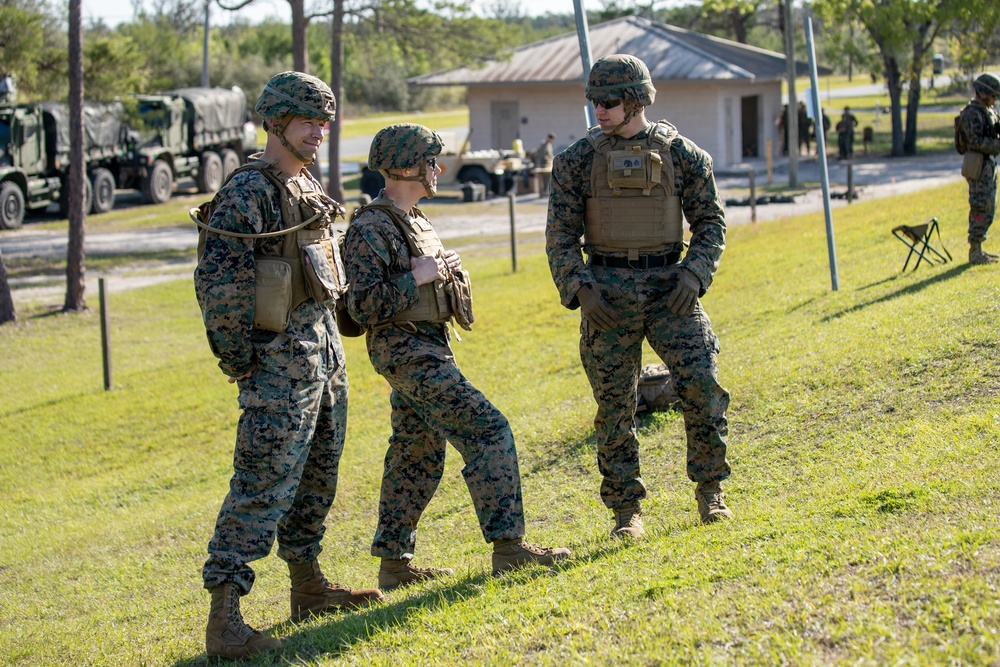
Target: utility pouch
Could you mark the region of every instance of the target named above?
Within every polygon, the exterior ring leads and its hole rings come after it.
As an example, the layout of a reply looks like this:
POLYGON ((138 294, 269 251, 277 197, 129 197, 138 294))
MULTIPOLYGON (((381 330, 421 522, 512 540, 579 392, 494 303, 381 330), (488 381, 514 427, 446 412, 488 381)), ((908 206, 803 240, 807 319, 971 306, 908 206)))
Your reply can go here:
POLYGON ((283 332, 287 329, 293 300, 292 268, 287 259, 279 258, 256 258, 255 263, 255 286, 254 327, 273 332, 283 332))
POLYGON ((642 146, 635 146, 627 150, 614 150, 609 152, 607 157, 608 165, 608 184, 616 194, 620 194, 620 190, 624 188, 640 189, 644 195, 649 195, 652 187, 660 183, 662 167, 662 159, 658 152, 647 150, 642 150, 642 146))
POLYGON ((984 158, 984 154, 978 151, 970 150, 963 155, 961 173, 963 177, 972 180, 977 180, 981 174, 984 158))
POLYGON ((305 282, 308 294, 318 303, 325 303, 333 299, 339 298, 342 292, 336 271, 336 261, 332 239, 324 239, 319 241, 301 246, 305 282))
POLYGON ((446 283, 445 287, 451 306, 453 316, 456 323, 465 330, 469 331, 474 321, 472 306, 471 280, 468 271, 462 270, 452 271, 450 280, 446 283))

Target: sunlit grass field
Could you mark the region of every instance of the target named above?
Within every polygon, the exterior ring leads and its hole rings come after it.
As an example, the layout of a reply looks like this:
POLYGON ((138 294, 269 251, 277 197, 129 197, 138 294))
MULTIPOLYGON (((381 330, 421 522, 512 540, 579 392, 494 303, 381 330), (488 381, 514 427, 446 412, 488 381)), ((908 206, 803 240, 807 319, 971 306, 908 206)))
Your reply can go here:
MULTIPOLYGON (((703 301, 721 341, 720 379, 731 392, 728 501, 737 518, 727 525, 701 526, 684 468, 684 428, 679 414, 661 413, 641 421, 647 538, 632 545, 610 541, 611 515, 600 502, 592 419, 595 408, 577 353, 578 313, 562 309, 550 279, 539 235, 521 237, 518 272, 512 273, 504 242, 456 244, 473 276, 477 325, 453 345, 460 367, 510 419, 518 442, 529 540, 572 548, 575 556, 556 572, 538 568, 495 579, 453 449, 444 479, 419 527, 417 564, 453 567, 454 577, 389 594, 385 605, 290 625, 287 570, 274 554, 256 564, 258 583, 243 604, 248 622, 285 640, 284 653, 251 662, 257 665, 996 665, 1000 657, 1000 476, 1000 360, 996 334, 1000 308, 1000 269, 965 264, 965 192, 958 183, 905 197, 855 203, 834 213, 839 290, 833 292, 822 213, 732 228, 715 285, 703 301), (955 262, 899 273, 907 249, 889 234, 895 223, 925 219, 936 214, 955 262)), ((0 665, 202 665, 208 600, 198 573, 231 470, 237 398, 209 351, 189 278, 110 297, 113 391, 103 391, 99 314, 49 315, 62 301, 23 309, 21 322, 0 329, 0 665)), ((346 340, 351 386, 349 435, 321 562, 331 578, 357 587, 374 585, 378 562, 369 555, 389 420, 388 387, 370 368, 361 339, 346 340)))

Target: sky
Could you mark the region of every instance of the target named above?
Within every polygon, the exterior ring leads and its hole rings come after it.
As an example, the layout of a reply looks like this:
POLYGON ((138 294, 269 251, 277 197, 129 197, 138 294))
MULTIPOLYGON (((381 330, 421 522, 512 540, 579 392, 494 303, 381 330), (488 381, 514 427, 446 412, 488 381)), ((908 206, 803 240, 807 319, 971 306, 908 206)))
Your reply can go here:
MULTIPOLYGON (((82 0, 82 13, 84 26, 92 20, 102 19, 110 27, 131 19, 133 14, 133 0, 82 0)), ((254 0, 251 5, 238 11, 235 15, 255 23, 271 17, 290 23, 290 7, 287 0, 254 0)), ((574 9, 574 0, 521 0, 520 4, 526 14, 532 16, 543 15, 547 13, 572 13, 574 9)), ((224 22, 224 16, 231 13, 221 9, 213 2, 211 21, 224 22)), ((587 10, 599 10, 602 6, 601 0, 583 0, 583 7, 587 10)), ((239 4, 237 0, 225 0, 224 4, 231 5, 239 4)), ((146 2, 147 8, 152 3, 146 2)))

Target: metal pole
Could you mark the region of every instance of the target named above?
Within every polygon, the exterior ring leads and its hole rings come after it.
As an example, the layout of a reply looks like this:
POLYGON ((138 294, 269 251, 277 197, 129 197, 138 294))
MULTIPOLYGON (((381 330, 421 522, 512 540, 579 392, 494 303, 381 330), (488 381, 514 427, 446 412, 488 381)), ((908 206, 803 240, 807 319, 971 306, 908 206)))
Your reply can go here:
POLYGON ((794 30, 792 20, 792 0, 783 0, 783 11, 785 31, 785 49, 788 84, 788 94, 787 117, 785 124, 788 135, 787 145, 789 164, 789 188, 798 187, 798 130, 796 90, 795 85, 797 70, 794 54, 794 30))
POLYGON ((209 83, 208 69, 209 47, 210 15, 210 0, 205 0, 204 7, 203 56, 201 84, 202 88, 209 88, 209 83))
POLYGON ((853 178, 853 173, 852 164, 848 162, 847 169, 847 191, 846 195, 848 205, 855 197, 854 193, 853 178))
POLYGON ((756 197, 755 174, 752 168, 749 172, 750 204, 751 208, 751 221, 755 223, 757 220, 756 197))
POLYGON ((101 330, 104 388, 107 392, 112 386, 111 346, 109 332, 109 324, 108 307, 106 293, 105 279, 101 276, 99 283, 100 321, 101 330))
POLYGON ((517 254, 516 219, 515 206, 516 196, 514 192, 508 193, 509 203, 510 231, 510 237, 512 264, 512 271, 516 273, 518 269, 517 254))
MULTIPOLYGON (((586 16, 582 6, 582 0, 574 0, 575 18, 578 37, 580 48, 583 73, 583 80, 586 81, 589 75, 593 62, 589 41, 589 35, 586 16)), ((594 110, 590 104, 585 105, 585 112, 587 116, 588 128, 593 127, 597 125, 596 115, 594 110)))
MULTIPOLYGON (((832 287, 833 291, 838 291, 839 283, 830 197, 826 150, 825 143, 825 132, 816 131, 818 160, 820 171, 820 177, 822 188, 827 238, 832 287)), ((817 121, 821 129, 823 114, 819 98, 818 77, 815 56, 811 18, 806 18, 805 24, 807 49, 808 53, 812 95, 817 121)))

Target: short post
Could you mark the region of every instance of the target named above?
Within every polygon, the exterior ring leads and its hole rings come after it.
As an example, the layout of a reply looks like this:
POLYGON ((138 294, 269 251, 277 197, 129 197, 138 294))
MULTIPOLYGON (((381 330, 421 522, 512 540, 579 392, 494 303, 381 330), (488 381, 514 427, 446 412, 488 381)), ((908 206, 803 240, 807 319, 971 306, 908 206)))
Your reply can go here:
POLYGON ((767 179, 767 184, 768 186, 772 185, 773 171, 772 146, 772 141, 769 137, 766 141, 766 157, 767 179))
POLYGON ((855 198, 853 183, 853 175, 852 164, 848 162, 847 167, 847 191, 846 195, 848 204, 855 198))
POLYGON ((755 173, 752 168, 749 172, 749 180, 751 215, 751 221, 755 223, 757 220, 756 197, 755 178, 755 173))
POLYGON ((512 271, 516 273, 518 269, 517 258, 516 216, 515 209, 516 194, 512 192, 508 193, 509 205, 510 229, 511 256, 512 258, 512 271))
POLYGON ((103 367, 104 389, 107 391, 111 389, 112 383, 111 347, 110 343, 107 295, 105 282, 105 278, 101 277, 98 282, 99 287, 100 316, 102 347, 103 367))

